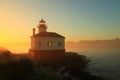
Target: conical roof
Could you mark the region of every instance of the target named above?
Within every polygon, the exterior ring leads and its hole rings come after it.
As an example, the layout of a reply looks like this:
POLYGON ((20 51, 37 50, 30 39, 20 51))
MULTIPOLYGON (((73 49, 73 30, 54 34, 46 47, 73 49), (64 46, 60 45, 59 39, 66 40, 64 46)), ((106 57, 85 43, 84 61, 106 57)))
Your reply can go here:
POLYGON ((41 23, 45 23, 45 20, 44 22, 43 18, 38 22, 41 23))

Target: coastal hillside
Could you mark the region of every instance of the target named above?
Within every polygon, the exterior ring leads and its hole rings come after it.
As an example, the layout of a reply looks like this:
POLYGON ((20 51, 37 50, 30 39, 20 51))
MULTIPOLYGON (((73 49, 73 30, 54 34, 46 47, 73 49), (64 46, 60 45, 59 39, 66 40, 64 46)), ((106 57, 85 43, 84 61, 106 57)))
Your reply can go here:
POLYGON ((65 56, 64 56, 60 59, 45 61, 41 61, 38 59, 32 59, 26 54, 14 54, 9 51, 5 51, 0 53, 0 80, 104 80, 104 79, 95 75, 92 75, 88 70, 87 72, 88 62, 89 64, 90 60, 88 60, 86 56, 80 55, 79 55, 76 53, 67 52, 65 56))

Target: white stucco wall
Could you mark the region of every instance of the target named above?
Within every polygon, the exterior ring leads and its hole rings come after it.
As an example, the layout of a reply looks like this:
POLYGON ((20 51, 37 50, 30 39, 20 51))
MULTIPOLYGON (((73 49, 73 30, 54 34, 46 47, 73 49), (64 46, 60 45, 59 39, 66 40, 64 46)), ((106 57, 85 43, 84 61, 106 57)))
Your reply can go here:
POLYGON ((52 37, 54 38, 47 37, 43 37, 39 38, 41 37, 37 37, 35 38, 31 38, 31 49, 34 50, 64 50, 64 45, 65 41, 64 43, 64 38, 58 38, 54 37, 56 38, 52 37), (48 42, 52 42, 52 46, 50 46, 52 47, 48 46, 48 42), (59 42, 61 42, 61 46, 58 45, 59 42), (40 44, 41 44, 41 45, 40 46, 40 44))

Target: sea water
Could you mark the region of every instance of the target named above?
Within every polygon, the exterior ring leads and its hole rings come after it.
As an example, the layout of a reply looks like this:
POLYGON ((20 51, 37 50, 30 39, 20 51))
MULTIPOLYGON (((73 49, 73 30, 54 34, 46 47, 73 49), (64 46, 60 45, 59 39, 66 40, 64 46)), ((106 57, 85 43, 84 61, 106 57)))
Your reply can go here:
POLYGON ((114 48, 108 48, 110 49, 106 48, 108 49, 104 48, 72 48, 74 49, 69 49, 66 51, 70 51, 79 53, 80 55, 84 55, 88 57, 89 60, 90 58, 91 62, 89 64, 88 70, 93 74, 103 77, 109 80, 120 80, 120 49, 116 48, 118 49, 114 48))

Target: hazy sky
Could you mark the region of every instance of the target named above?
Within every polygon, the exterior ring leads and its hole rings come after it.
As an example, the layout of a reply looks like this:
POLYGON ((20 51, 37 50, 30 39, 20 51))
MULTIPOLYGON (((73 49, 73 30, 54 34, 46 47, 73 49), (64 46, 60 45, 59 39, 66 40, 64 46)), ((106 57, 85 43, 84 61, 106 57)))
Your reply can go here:
POLYGON ((48 31, 56 32, 66 37, 66 41, 73 40, 71 41, 87 40, 106 39, 120 38, 120 0, 0 0, 0 46, 11 48, 12 45, 14 49, 15 45, 19 45, 19 47, 24 45, 26 49, 30 47, 27 46, 30 44, 30 37, 32 34, 32 29, 33 27, 37 27, 38 23, 41 18, 44 18, 47 23, 48 27, 48 31))

